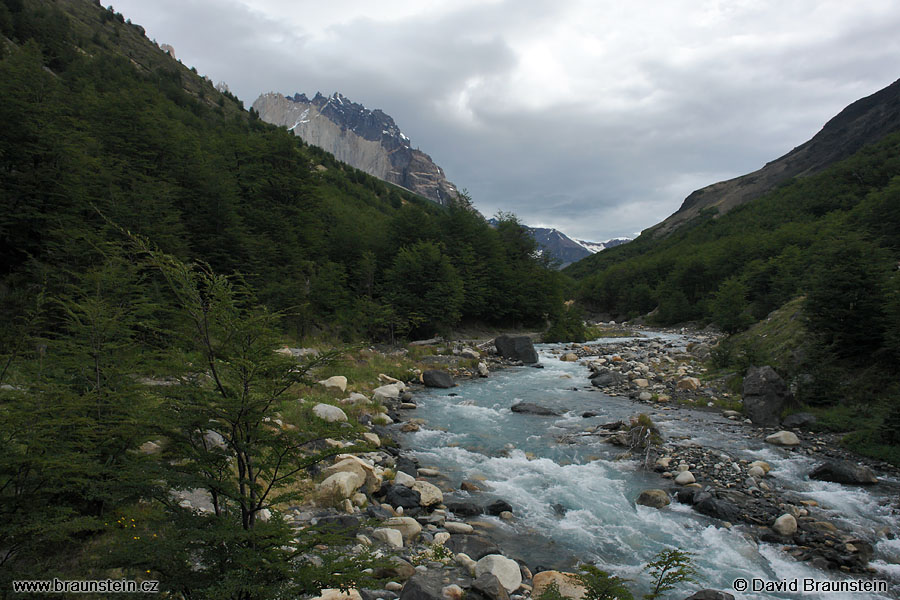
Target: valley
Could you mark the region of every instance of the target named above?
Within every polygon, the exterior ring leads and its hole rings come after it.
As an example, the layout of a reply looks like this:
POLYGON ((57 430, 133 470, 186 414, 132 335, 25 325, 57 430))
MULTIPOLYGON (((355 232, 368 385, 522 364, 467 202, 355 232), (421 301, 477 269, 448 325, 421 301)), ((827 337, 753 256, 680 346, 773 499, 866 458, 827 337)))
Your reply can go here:
MULTIPOLYGON (((502 11, 478 21, 447 6, 430 16, 353 17, 293 36, 286 22, 224 4, 201 19, 166 13, 193 31, 174 46, 120 12, 90 0, 0 0, 0 578, 0 597, 44 597, 14 592, 22 582, 122 580, 158 584, 165 598, 368 600, 536 600, 795 598, 790 582, 816 582, 810 598, 858 598, 850 587, 879 588, 866 598, 900 598, 900 400, 900 81, 850 103, 808 140, 760 169, 697 189, 666 219, 655 197, 726 163, 710 151, 700 169, 692 162, 716 113, 686 103, 683 129, 654 120, 678 91, 643 92, 641 77, 600 93, 578 99, 577 87, 531 83, 546 70, 514 71, 535 57, 491 34, 435 35, 442 19, 507 27, 502 11), (358 100, 391 99, 384 109, 371 109, 341 93, 263 92, 249 108, 229 87, 186 63, 210 27, 224 56, 240 47, 248 62, 216 58, 213 69, 243 68, 234 89, 265 88, 344 90, 358 100), (392 34, 338 70, 338 42, 351 32, 396 33, 412 21, 420 27, 391 58, 392 34), (612 236, 651 216, 656 221, 635 239, 612 236), (610 111, 612 105, 636 106, 632 121, 610 111), (484 195, 473 196, 456 173, 464 171, 484 195), (416 50, 445 43, 436 61, 416 50), (247 26, 219 35, 229 18, 247 26), (426 154, 403 131, 430 142, 426 154), (653 163, 666 147, 672 164, 653 163), (495 96, 513 82, 521 93, 495 96), (471 77, 472 66, 496 71, 471 77), (255 43, 271 52, 260 62, 255 43)), ((335 10, 325 4, 303 15, 311 24, 335 10)), ((773 137, 798 117, 771 118, 773 137)))

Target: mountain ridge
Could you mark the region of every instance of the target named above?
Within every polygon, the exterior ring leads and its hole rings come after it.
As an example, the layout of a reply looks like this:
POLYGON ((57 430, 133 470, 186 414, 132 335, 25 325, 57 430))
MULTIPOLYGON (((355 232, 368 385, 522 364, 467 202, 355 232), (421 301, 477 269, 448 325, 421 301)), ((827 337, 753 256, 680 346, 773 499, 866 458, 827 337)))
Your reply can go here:
POLYGON ((715 209, 720 216, 733 208, 757 198, 795 177, 806 177, 820 172, 829 166, 852 155, 864 146, 878 141, 891 132, 900 130, 900 78, 888 86, 847 106, 827 122, 815 136, 784 155, 767 163, 758 170, 732 179, 718 182, 692 192, 677 211, 661 222, 644 231, 654 237, 665 236, 699 216, 704 210, 715 209))
POLYGON ((284 127, 308 143, 328 151, 339 160, 387 182, 400 186, 442 205, 446 205, 459 195, 457 189, 446 177, 442 168, 435 163, 428 154, 412 146, 410 138, 403 133, 391 116, 379 109, 372 110, 350 100, 337 91, 328 97, 319 92, 311 99, 303 93, 286 96, 272 91, 261 95, 252 105, 263 121, 284 127))

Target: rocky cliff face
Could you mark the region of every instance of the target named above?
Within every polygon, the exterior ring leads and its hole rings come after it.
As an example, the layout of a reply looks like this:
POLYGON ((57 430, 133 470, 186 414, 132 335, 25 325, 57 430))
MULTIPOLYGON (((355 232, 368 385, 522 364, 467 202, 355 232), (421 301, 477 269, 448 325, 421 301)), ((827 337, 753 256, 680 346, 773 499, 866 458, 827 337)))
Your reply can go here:
POLYGON ((275 93, 268 93, 260 96, 252 105, 264 121, 286 127, 308 143, 322 148, 331 153, 339 160, 386 181, 403 187, 441 204, 446 204, 458 194, 455 186, 447 180, 442 170, 427 154, 411 147, 409 138, 405 136, 390 116, 377 109, 373 111, 349 100, 338 93, 328 97, 318 94, 310 100, 304 93, 288 97, 275 93))
POLYGON ((648 232, 655 236, 666 235, 696 217, 705 209, 715 208, 720 215, 739 205, 757 198, 793 177, 804 177, 820 172, 835 162, 851 156, 864 146, 877 141, 888 134, 900 129, 900 79, 889 86, 870 96, 854 102, 825 124, 821 131, 810 140, 783 156, 767 164, 763 168, 744 176, 714 184, 693 192, 684 201, 680 209, 648 232))

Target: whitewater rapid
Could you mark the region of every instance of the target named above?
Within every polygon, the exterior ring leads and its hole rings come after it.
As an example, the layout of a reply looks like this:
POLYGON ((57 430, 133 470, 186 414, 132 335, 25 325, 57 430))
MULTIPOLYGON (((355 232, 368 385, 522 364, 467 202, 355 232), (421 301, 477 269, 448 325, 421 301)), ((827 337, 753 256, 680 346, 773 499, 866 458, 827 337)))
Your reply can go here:
MULTIPOLYGON (((535 569, 555 568, 572 569, 578 561, 591 562, 614 574, 634 580, 633 589, 644 594, 642 567, 661 549, 678 548, 694 553, 699 583, 682 585, 681 592, 713 587, 747 599, 780 598, 855 600, 900 597, 900 540, 874 535, 878 529, 900 532, 891 499, 900 483, 891 479, 871 490, 810 480, 806 476, 816 460, 745 439, 728 432, 736 426, 716 413, 684 409, 666 411, 589 390, 585 366, 560 360, 550 353, 554 346, 538 345, 543 369, 520 367, 493 373, 488 379, 468 381, 448 390, 428 389, 416 396, 418 407, 410 416, 424 419, 426 424, 420 431, 403 435, 402 442, 424 466, 438 468, 456 490, 464 479, 478 482, 486 490, 478 496, 503 498, 513 506, 515 518, 512 522, 486 516, 481 518, 506 553, 535 569), (888 580, 892 588, 886 593, 740 593, 732 588, 738 578, 773 581, 811 578, 819 581, 842 579, 839 574, 818 570, 787 555, 780 546, 755 541, 744 526, 727 527, 676 502, 660 510, 634 504, 634 500, 643 489, 668 487, 668 482, 639 468, 637 461, 615 459, 620 450, 598 441, 573 444, 560 444, 557 438, 590 425, 626 419, 640 412, 648 412, 666 436, 689 436, 693 441, 740 458, 768 461, 779 484, 818 502, 830 520, 875 544, 875 579, 888 580), (561 410, 562 416, 548 417, 514 413, 509 408, 522 400, 561 410), (599 414, 589 420, 580 416, 586 409, 599 414)), ((470 494, 456 491, 454 497, 465 500, 470 494)), ((667 335, 662 341, 677 341, 677 336, 667 335)))

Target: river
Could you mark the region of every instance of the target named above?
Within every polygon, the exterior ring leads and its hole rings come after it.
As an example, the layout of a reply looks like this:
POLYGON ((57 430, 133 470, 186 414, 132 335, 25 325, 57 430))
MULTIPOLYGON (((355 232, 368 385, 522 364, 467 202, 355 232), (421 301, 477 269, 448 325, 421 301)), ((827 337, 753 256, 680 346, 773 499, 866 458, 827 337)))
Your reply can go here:
MULTIPOLYGON (((695 589, 714 588, 734 593, 738 598, 817 598, 833 600, 900 597, 900 539, 877 538, 874 531, 886 528, 898 534, 898 513, 891 505, 900 489, 900 482, 891 479, 868 489, 810 480, 805 476, 815 463, 814 459, 740 436, 735 430, 744 427, 714 412, 686 409, 664 410, 591 391, 584 365, 562 361, 552 354, 553 345, 537 345, 544 368, 516 367, 493 373, 489 378, 464 382, 448 390, 427 389, 416 397, 418 408, 411 414, 427 423, 419 432, 403 434, 401 442, 425 466, 438 468, 456 490, 463 480, 475 480, 487 490, 479 496, 503 498, 514 507, 515 520, 481 517, 506 553, 537 570, 548 568, 571 569, 578 560, 595 563, 611 573, 634 580, 633 588, 643 594, 641 569, 660 549, 677 548, 693 552, 700 582, 681 586, 682 598, 695 589), (708 448, 720 449, 735 457, 768 461, 779 484, 818 502, 829 519, 875 544, 875 578, 892 582, 887 594, 846 594, 736 593, 731 584, 738 578, 776 581, 809 578, 820 580, 841 578, 792 559, 777 545, 755 542, 743 526, 727 527, 676 502, 660 510, 633 503, 643 489, 669 487, 659 475, 641 470, 636 460, 615 460, 621 449, 597 441, 574 444, 559 444, 559 437, 590 425, 626 419, 640 412, 647 412, 667 438, 683 436, 708 448), (513 413, 509 408, 522 400, 565 411, 562 416, 550 417, 513 413), (599 414, 586 420, 580 415, 588 409, 599 414)), ((653 334, 664 342, 679 345, 684 339, 674 334, 653 334)), ((467 499, 467 492, 455 492, 452 497, 467 499)))

